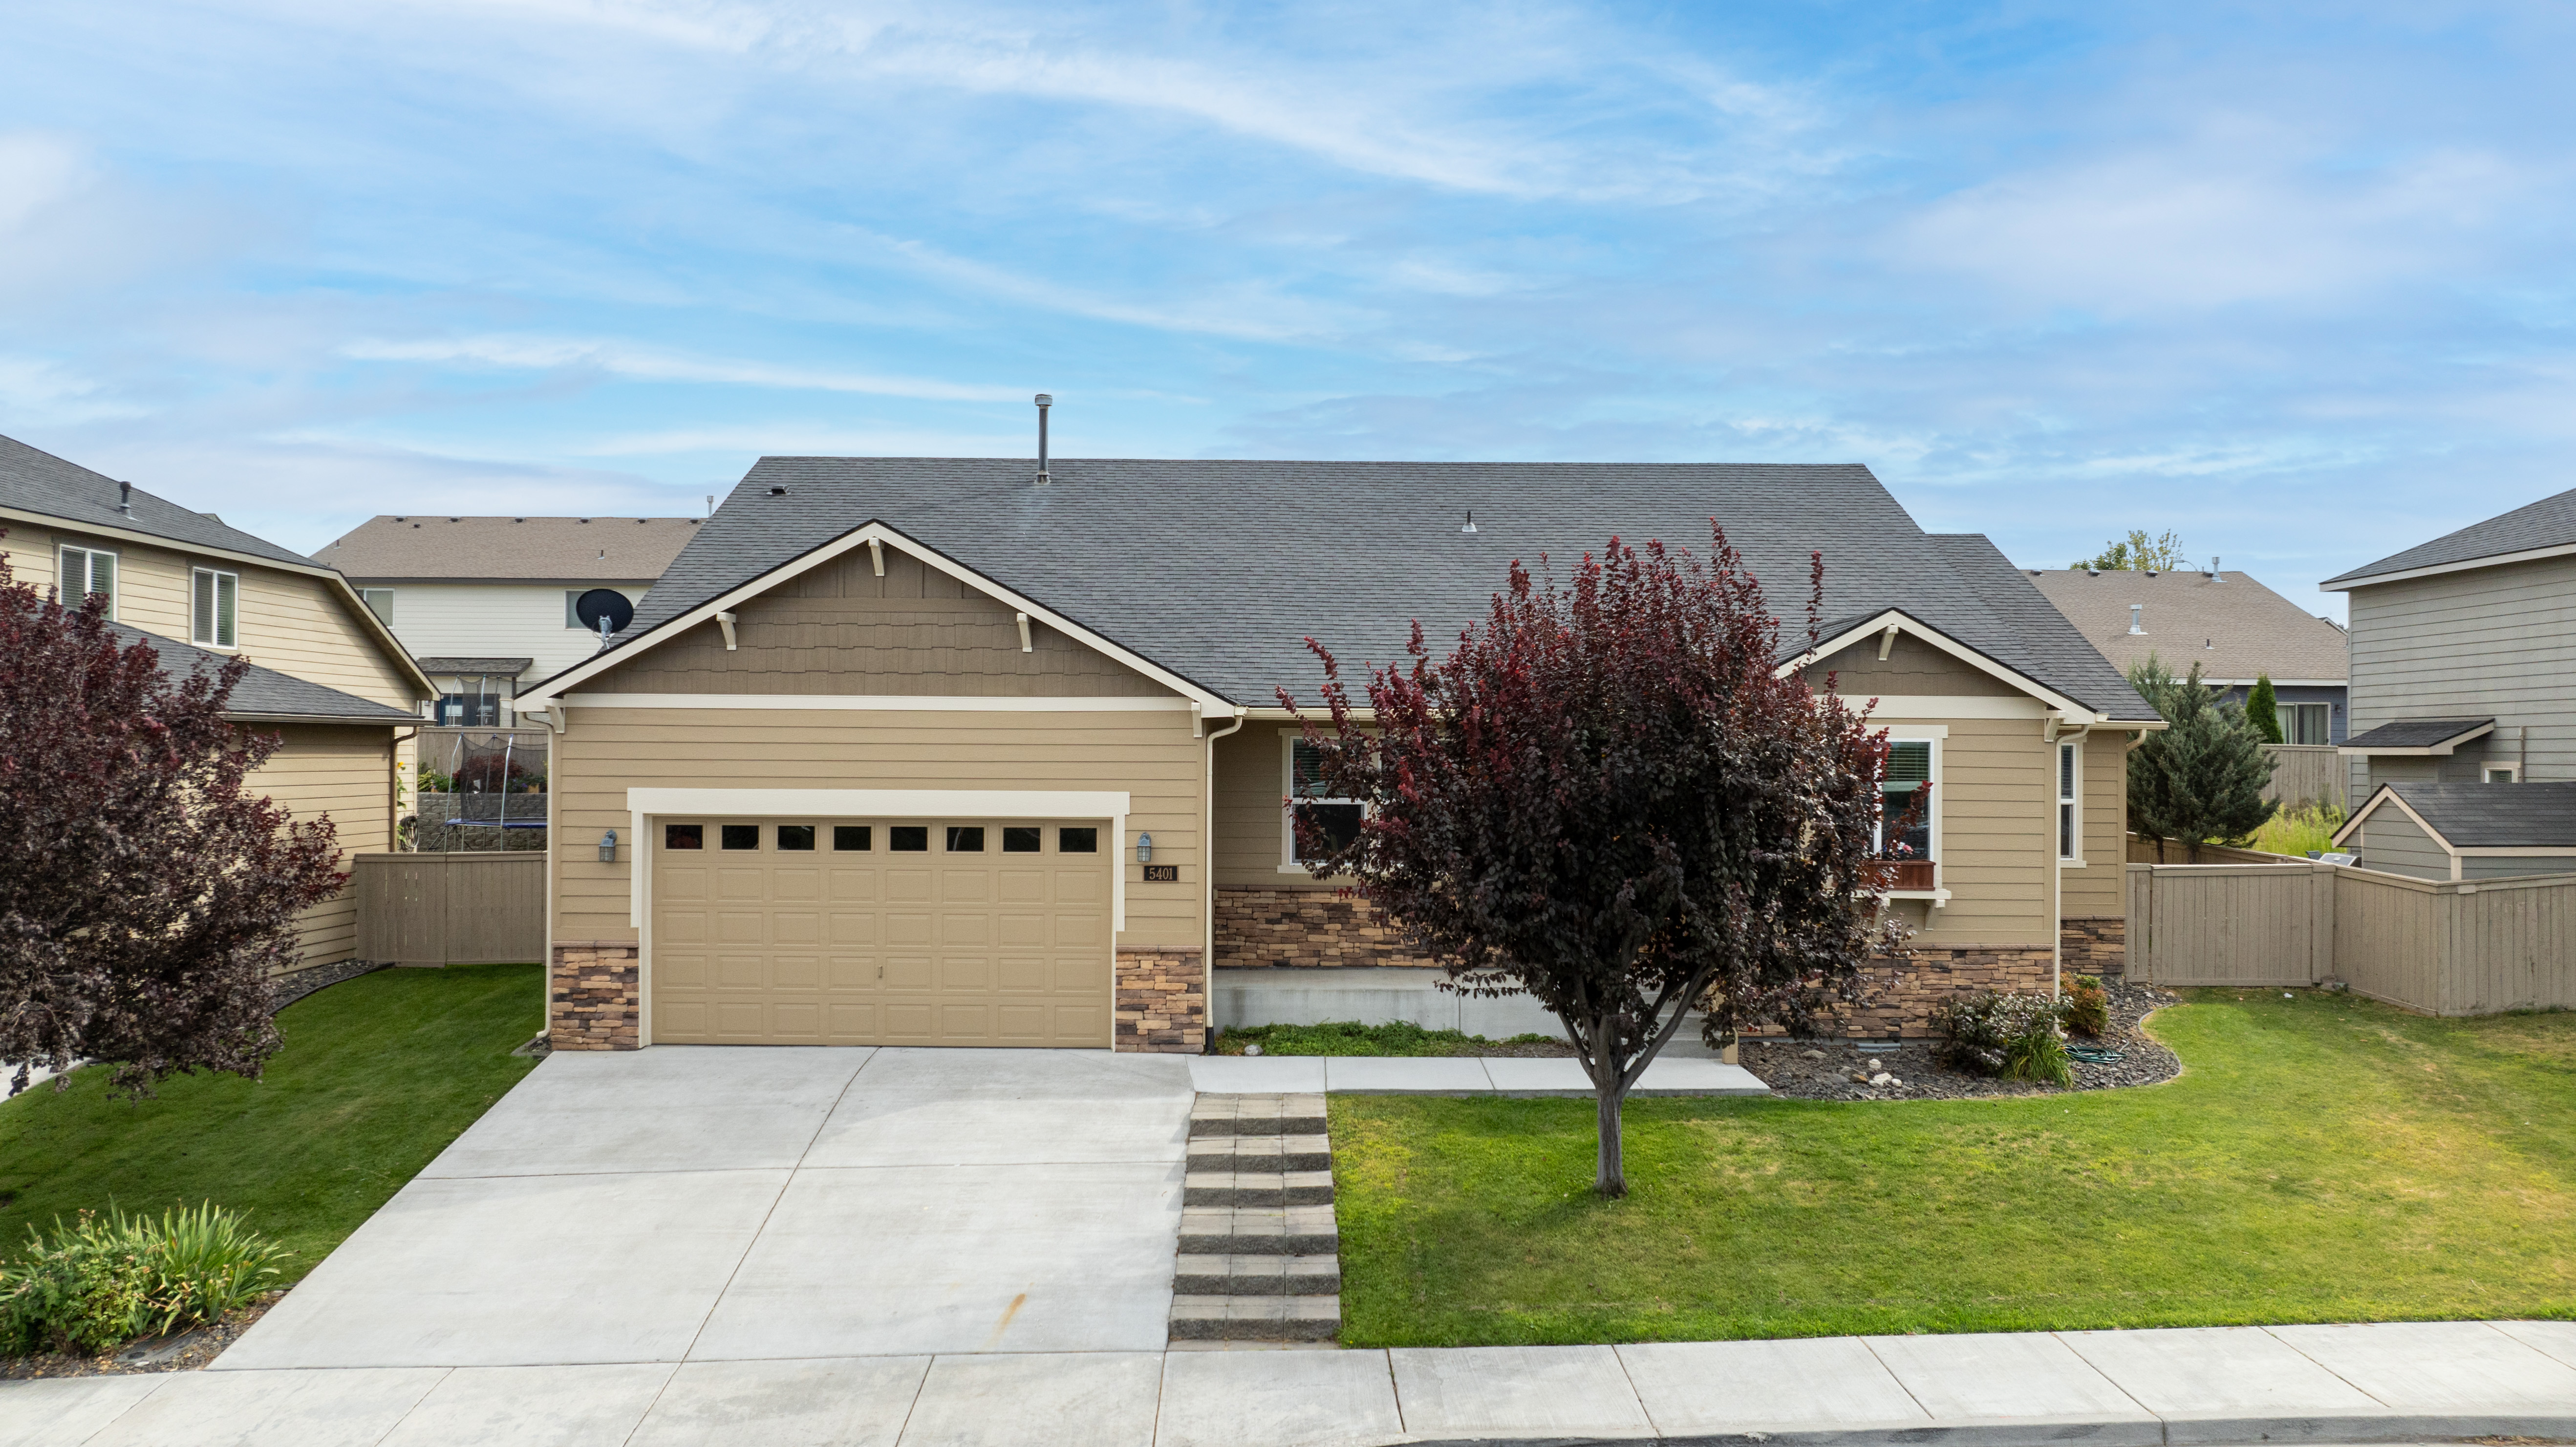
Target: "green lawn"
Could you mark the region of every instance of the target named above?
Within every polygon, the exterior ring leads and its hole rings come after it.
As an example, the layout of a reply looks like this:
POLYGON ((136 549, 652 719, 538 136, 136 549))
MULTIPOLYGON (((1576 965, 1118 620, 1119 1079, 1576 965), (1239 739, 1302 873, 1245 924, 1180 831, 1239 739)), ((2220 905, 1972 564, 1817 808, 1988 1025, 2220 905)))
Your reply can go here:
POLYGON ((299 1279, 534 1066, 509 1054, 542 1026, 542 971, 531 964, 384 970, 326 988, 280 1012, 285 1044, 259 1081, 201 1075, 164 1081, 154 1099, 134 1103, 107 1096, 105 1069, 74 1072, 71 1089, 57 1096, 46 1082, 0 1105, 0 1254, 18 1255, 30 1224, 46 1226, 83 1208, 149 1210, 206 1200, 247 1212, 250 1224, 295 1252, 286 1279, 299 1279))
POLYGON ((2186 1063, 2183 1078, 2160 1087, 1994 1100, 1894 1103, 1640 1099, 1626 1108, 1629 1199, 1608 1204, 1590 1194, 1594 1141, 1590 1101, 1333 1096, 1331 1102, 1347 1343, 1457 1345, 2397 1319, 2576 1316, 2576 1013, 2434 1021, 2344 995, 2203 991, 2150 1022, 2186 1063))

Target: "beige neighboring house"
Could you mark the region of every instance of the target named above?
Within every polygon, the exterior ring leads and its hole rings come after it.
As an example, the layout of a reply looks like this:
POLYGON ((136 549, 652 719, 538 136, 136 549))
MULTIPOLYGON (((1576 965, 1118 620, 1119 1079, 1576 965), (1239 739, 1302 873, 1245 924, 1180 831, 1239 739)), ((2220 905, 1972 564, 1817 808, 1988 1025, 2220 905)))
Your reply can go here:
MULTIPOLYGON (((329 815, 345 855, 389 850, 395 846, 401 771, 419 704, 432 690, 405 650, 337 572, 220 521, 9 438, 0 437, 0 542, 18 579, 67 597, 104 592, 121 634, 146 638, 163 654, 165 672, 219 665, 220 658, 244 657, 254 665, 233 695, 230 716, 245 729, 278 734, 284 745, 250 781, 300 819, 329 815)), ((356 899, 346 893, 309 911, 301 923, 303 967, 337 964, 353 957, 356 943, 356 899)))
POLYGON ((1864 467, 1093 461, 986 459, 766 458, 701 529, 612 647, 525 690, 519 704, 557 731, 553 740, 550 1029, 557 1048, 631 1048, 659 1043, 989 1045, 1198 1052, 1214 1027, 1299 1019, 1407 1019, 1492 1033, 1551 1024, 1529 1001, 1461 1002, 1362 909, 1300 865, 1290 803, 1330 831, 1355 827, 1359 805, 1317 796, 1281 688, 1312 704, 1322 675, 1304 640, 1318 638, 1349 665, 1398 657, 1413 619, 1436 640, 1479 618, 1514 560, 1571 559, 1614 536, 1706 549, 1714 516, 1788 613, 1804 599, 1811 549, 1827 559, 1827 622, 1819 646, 1778 664, 1876 704, 1894 745, 1890 806, 1930 792, 1914 837, 1887 841, 1916 950, 1849 1026, 1863 1036, 1924 1032, 1933 1003, 1965 989, 2054 987, 2061 968, 2117 970, 2122 950, 2125 767, 2128 749, 2162 721, 1985 537, 1925 534, 1864 467))
POLYGON ((701 525, 698 519, 666 517, 464 517, 408 515, 374 517, 313 556, 347 577, 438 686, 430 721, 444 725, 507 726, 517 722, 512 703, 522 684, 561 671, 596 651, 600 639, 574 616, 574 600, 593 588, 612 588, 637 604, 701 525))
POLYGON ((2030 580, 2123 673, 2152 654, 2179 678, 2198 664, 2205 680, 2227 699, 2242 703, 2260 675, 2273 679, 2285 744, 2320 746, 2342 743, 2347 734, 2348 645, 2344 629, 2324 617, 2311 614, 2243 572, 2225 572, 2214 565, 2209 571, 2027 570, 2030 580))

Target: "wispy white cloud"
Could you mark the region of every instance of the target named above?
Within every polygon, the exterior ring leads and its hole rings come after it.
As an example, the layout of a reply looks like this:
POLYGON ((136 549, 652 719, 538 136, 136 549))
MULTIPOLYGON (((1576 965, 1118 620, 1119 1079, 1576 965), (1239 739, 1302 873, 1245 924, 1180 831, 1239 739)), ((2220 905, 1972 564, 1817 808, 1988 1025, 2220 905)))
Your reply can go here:
POLYGON ((776 389, 844 392, 933 401, 1000 401, 1020 398, 1020 388, 968 384, 701 356, 621 341, 514 335, 482 335, 462 338, 354 341, 340 347, 341 354, 355 360, 454 364, 512 370, 594 372, 643 381, 716 384, 776 389))

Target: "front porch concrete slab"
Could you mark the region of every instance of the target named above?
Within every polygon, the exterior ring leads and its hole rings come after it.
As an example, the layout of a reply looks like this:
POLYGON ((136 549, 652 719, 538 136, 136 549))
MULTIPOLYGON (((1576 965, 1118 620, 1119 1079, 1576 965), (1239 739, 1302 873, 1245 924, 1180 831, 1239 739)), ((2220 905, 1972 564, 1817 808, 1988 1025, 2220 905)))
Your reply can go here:
POLYGON ((2387 1407, 2403 1412, 2432 1415, 2514 1408, 2538 1412, 2576 1412, 2576 1369, 2483 1322, 2414 1322, 2365 1325, 2274 1326, 2267 1331, 2387 1407))
POLYGON ((1326 1057, 1326 1090, 1339 1093, 1492 1093, 1493 1083, 1480 1057, 1381 1058, 1377 1057, 1326 1057))
POLYGON ((1326 1092, 1325 1056, 1197 1056, 1188 1058, 1195 1090, 1209 1094, 1317 1094, 1326 1092))
POLYGON ((382 1447, 448 1447, 469 1442, 479 1447, 622 1447, 675 1369, 665 1364, 466 1368, 448 1373, 382 1441, 382 1447))
POLYGON ((1184 1164, 1176 1157, 1166 1162, 802 1170, 785 1193, 689 1355, 696 1360, 883 1354, 1159 1350, 1167 1340, 1184 1164))
POLYGON ((1164 1359, 1161 1409, 1156 1447, 1357 1447, 1400 1440, 1406 1429, 1383 1351, 1212 1351, 1171 1353, 1164 1359))
POLYGON ((2369 1412, 2380 1409, 2374 1399, 2259 1327, 2061 1333, 2060 1338, 2143 1407, 2161 1416, 2274 1416, 2369 1412))
POLYGON ((786 1049, 674 1046, 635 1052, 563 1052, 550 1056, 423 1171, 423 1178, 794 1167, 873 1050, 831 1047, 786 1049))
POLYGON ((171 1374, 154 1374, 0 1381, 0 1447, 50 1447, 85 1441, 170 1380, 171 1374))
POLYGON ((1665 1435, 1784 1428, 1917 1427, 1929 1424, 1929 1416, 1872 1352, 1857 1337, 1796 1340, 1634 1344, 1615 1348, 1656 1430, 1665 1435))
POLYGON ((1543 1436, 1637 1436, 1654 1430, 1614 1349, 1605 1345, 1449 1349, 1396 1349, 1389 1353, 1399 1404, 1407 1431, 1420 1436, 1538 1435, 1543 1436))
POLYGON ((1185 1153, 1188 1112, 1193 1089, 1187 1060, 1180 1056, 1007 1049, 885 1050, 867 1064, 803 1158, 807 1167, 1174 1161, 1185 1153))
POLYGON ((2155 1417, 2058 1338, 2044 1332, 1870 1337, 1865 1342, 1896 1379, 1936 1421, 1978 1420, 2126 1422, 2153 1424, 2155 1417))
POLYGON ((631 1447, 895 1447, 931 1362, 926 1356, 827 1359, 684 1363, 679 1367, 627 1445, 631 1447))
POLYGON ((790 1177, 784 1169, 727 1171, 416 1180, 385 1206, 210 1367, 213 1372, 267 1368, 520 1365, 681 1360, 790 1177))
POLYGON ((1021 1447, 1040 1442, 1052 1447, 1152 1447, 1162 1358, 1159 1352, 942 1357, 933 1361, 901 1436, 903 1447, 1021 1447))
POLYGON ((222 1373, 211 1371, 172 1373, 161 1378, 161 1387, 87 1440, 89 1447, 374 1447, 448 1374, 438 1369, 387 1369, 383 1370, 222 1373))

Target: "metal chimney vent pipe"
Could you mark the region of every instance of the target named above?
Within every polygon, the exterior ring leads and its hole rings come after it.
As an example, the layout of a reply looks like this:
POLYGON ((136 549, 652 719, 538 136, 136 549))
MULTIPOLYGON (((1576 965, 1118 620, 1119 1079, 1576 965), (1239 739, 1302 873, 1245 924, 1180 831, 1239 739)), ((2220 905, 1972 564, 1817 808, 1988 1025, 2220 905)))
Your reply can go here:
POLYGON ((2142 623, 2143 604, 2132 604, 2130 626, 2128 632, 2132 635, 2141 635, 2145 633, 2142 623))
POLYGON ((1034 401, 1038 411, 1038 466, 1036 479, 1037 485, 1049 485, 1051 481, 1048 458, 1048 421, 1052 398, 1050 394, 1040 393, 1035 395, 1034 401))
POLYGON ((132 511, 130 500, 133 484, 129 481, 120 481, 120 502, 118 506, 118 513, 131 517, 132 511))

